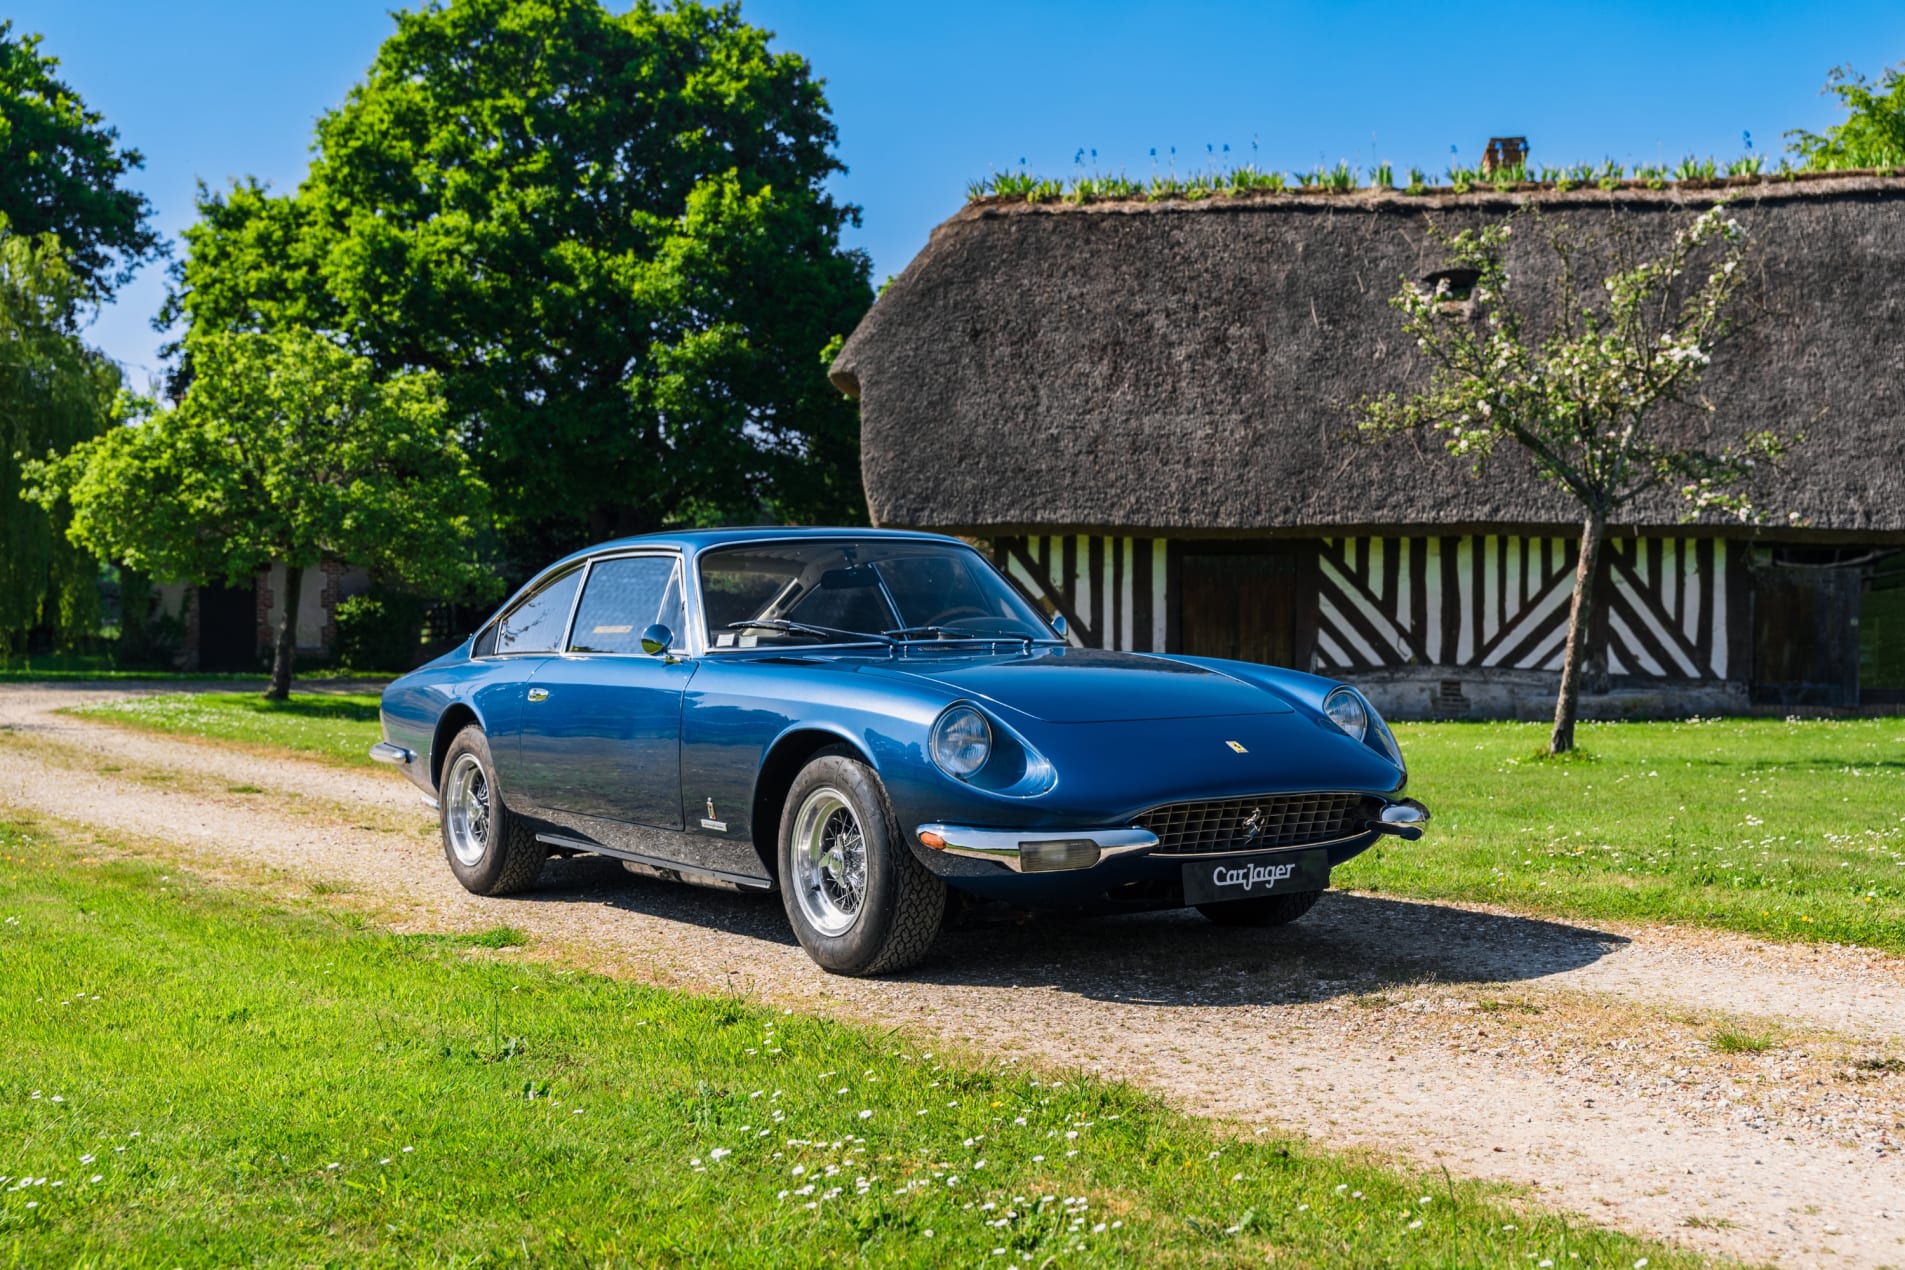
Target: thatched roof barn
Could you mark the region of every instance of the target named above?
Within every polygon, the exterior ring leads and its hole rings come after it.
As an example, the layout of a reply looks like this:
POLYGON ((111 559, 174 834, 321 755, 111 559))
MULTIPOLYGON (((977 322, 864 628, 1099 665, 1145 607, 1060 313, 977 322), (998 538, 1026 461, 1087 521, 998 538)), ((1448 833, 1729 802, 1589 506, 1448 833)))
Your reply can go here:
MULTIPOLYGON (((1557 658, 1576 510, 1507 453, 1479 480, 1429 437, 1365 446, 1352 440, 1350 406, 1364 394, 1407 389, 1426 373, 1388 301, 1404 279, 1421 280, 1444 264, 1425 222, 1453 230, 1498 220, 1532 198, 1558 224, 1661 241, 1723 192, 1671 188, 1524 193, 1296 195, 1083 205, 980 202, 951 217, 873 307, 833 364, 834 383, 861 401, 864 484, 875 523, 940 529, 987 539, 1024 585, 1061 609, 1092 644, 1220 652, 1361 675, 1401 714, 1540 710, 1557 658)), ((1905 544, 1905 180, 1842 176, 1724 190, 1760 250, 1762 318, 1716 356, 1705 380, 1714 413, 1685 423, 1725 438, 1765 429, 1807 437, 1757 497, 1781 528, 1682 522, 1684 507, 1670 494, 1634 504, 1621 513, 1596 635, 1607 709, 1811 702, 1846 706, 1905 690, 1904 656, 1859 643, 1859 611, 1901 636, 1886 604, 1888 552, 1905 544)), ((1510 249, 1510 268, 1538 283, 1554 255, 1525 235, 1510 249)))

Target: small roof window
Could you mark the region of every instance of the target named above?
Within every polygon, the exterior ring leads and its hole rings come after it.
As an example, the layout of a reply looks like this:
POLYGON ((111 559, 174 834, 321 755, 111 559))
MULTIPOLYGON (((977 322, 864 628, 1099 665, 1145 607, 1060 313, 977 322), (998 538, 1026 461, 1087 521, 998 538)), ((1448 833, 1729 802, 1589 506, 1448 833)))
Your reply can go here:
POLYGON ((1480 276, 1480 270, 1472 268, 1448 268, 1429 273, 1423 277, 1420 284, 1425 292, 1432 295, 1442 288, 1444 300, 1448 302, 1467 302, 1480 276))

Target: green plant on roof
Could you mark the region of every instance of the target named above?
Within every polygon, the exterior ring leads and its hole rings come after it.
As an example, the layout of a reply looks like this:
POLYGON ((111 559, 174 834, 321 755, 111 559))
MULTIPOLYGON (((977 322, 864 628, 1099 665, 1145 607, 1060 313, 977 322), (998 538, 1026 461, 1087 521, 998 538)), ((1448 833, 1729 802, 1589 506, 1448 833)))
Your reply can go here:
POLYGON ((1096 200, 1123 200, 1141 196, 1144 189, 1143 184, 1132 180, 1121 173, 1115 176, 1097 175, 1079 178, 1074 182, 1068 197, 1072 203, 1084 203, 1096 200))
POLYGON ((1525 164, 1498 166, 1488 177, 1489 182, 1499 191, 1505 191, 1530 180, 1525 164))
POLYGON ((1180 182, 1181 196, 1190 201, 1196 201, 1206 198, 1223 188, 1219 183, 1220 179, 1215 172, 1192 173, 1180 182))
MULTIPOLYGON (((1062 200, 1076 205, 1105 200, 1200 200, 1282 192, 1294 185, 1308 192, 1351 193, 1359 188, 1359 171, 1346 161, 1294 173, 1265 171, 1253 162, 1229 169, 1214 163, 1202 172, 1179 176, 1175 170, 1156 172, 1145 182, 1118 175, 1087 174, 1081 171, 1067 180, 1041 178, 1023 169, 1003 171, 966 183, 967 198, 974 201, 992 197, 1036 203, 1062 200)), ((1447 171, 1448 186, 1459 195, 1485 187, 1502 193, 1528 184, 1561 192, 1592 186, 1611 192, 1629 183, 1625 164, 1609 158, 1599 164, 1581 163, 1532 169, 1523 163, 1486 172, 1454 164, 1447 171)), ((1744 179, 1769 174, 1765 157, 1751 153, 1723 164, 1711 157, 1686 156, 1674 165, 1640 165, 1632 171, 1632 182, 1657 191, 1675 182, 1712 182, 1727 178, 1744 179)), ((1905 142, 1894 148, 1882 139, 1821 152, 1796 165, 1790 157, 1780 159, 1769 175, 1791 179, 1802 170, 1873 169, 1879 176, 1892 176, 1905 169, 1905 142)), ((1397 188, 1397 169, 1385 161, 1370 169, 1367 188, 1382 190, 1397 188)), ((1419 197, 1434 188, 1431 175, 1411 165, 1401 188, 1404 193, 1419 197)), ((1888 72, 1887 85, 1894 85, 1896 73, 1888 72)))
POLYGON ((1279 192, 1286 188, 1286 178, 1282 172, 1264 172, 1252 165, 1247 165, 1231 172, 1228 179, 1228 193, 1239 195, 1255 191, 1279 192))
POLYGON ((1674 178, 1679 181, 1711 181, 1717 179, 1719 170, 1716 161, 1710 157, 1702 159, 1690 155, 1683 158, 1674 169, 1674 178))
POLYGON ((968 187, 979 191, 974 197, 982 197, 988 194, 1011 198, 1027 198, 1038 184, 1037 179, 1023 170, 1019 171, 996 171, 989 177, 968 187))

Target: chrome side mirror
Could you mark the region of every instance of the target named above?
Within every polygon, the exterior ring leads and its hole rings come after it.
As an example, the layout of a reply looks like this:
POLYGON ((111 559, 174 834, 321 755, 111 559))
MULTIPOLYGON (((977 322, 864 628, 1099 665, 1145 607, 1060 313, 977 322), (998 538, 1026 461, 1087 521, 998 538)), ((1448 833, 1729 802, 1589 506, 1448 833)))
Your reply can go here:
POLYGON ((1062 613, 1052 615, 1051 623, 1052 627, 1059 636, 1063 637, 1067 636, 1068 624, 1062 613))
POLYGON ((640 636, 640 645, 643 652, 651 656, 661 656, 666 654, 672 645, 673 639, 672 633, 666 625, 657 623, 646 627, 640 636))

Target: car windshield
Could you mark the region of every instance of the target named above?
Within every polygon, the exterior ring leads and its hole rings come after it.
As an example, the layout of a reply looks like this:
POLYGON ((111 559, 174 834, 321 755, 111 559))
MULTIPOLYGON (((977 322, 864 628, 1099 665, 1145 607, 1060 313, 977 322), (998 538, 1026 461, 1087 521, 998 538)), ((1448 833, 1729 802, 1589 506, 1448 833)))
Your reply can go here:
POLYGON ((825 643, 987 639, 1052 640, 1055 633, 1011 585, 973 549, 908 540, 784 540, 714 549, 700 555, 699 570, 709 646, 716 649, 825 643))

